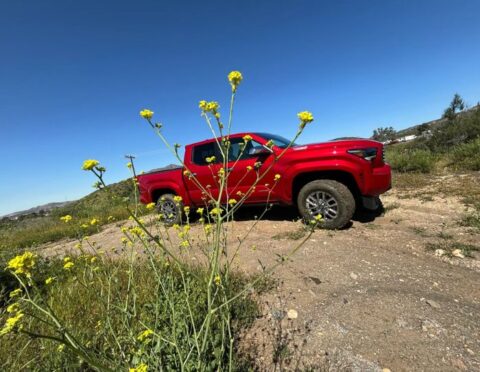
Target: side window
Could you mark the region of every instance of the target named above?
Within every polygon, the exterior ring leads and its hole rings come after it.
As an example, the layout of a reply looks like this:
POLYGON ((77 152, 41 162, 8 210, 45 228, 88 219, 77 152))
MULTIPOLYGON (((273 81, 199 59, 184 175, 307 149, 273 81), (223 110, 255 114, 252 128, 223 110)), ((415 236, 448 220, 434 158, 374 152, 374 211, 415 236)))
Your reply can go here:
POLYGON ((220 161, 218 151, 216 151, 216 143, 212 142, 203 145, 195 146, 193 150, 193 163, 197 164, 198 165, 206 165, 210 163, 207 163, 206 158, 214 156, 216 157, 216 162, 220 161))
POLYGON ((256 149, 260 149, 264 146, 254 140, 247 142, 242 154, 242 148, 241 144, 245 142, 241 137, 237 138, 231 139, 231 144, 230 146, 228 160, 231 161, 236 161, 237 159, 242 160, 251 158, 256 157, 255 152, 256 149))

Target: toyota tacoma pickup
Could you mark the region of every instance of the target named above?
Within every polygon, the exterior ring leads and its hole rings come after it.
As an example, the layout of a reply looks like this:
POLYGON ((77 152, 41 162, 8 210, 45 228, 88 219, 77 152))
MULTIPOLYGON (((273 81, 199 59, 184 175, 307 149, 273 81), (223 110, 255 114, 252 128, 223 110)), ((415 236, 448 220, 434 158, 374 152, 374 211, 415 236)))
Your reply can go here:
MULTIPOLYGON (((300 145, 294 144, 289 147, 289 141, 277 135, 265 133, 240 133, 230 136, 230 145, 227 164, 229 174, 228 185, 222 196, 225 200, 248 191, 255 182, 258 174, 266 173, 245 201, 244 205, 253 204, 260 205, 270 203, 297 207, 300 215, 307 221, 321 214, 323 227, 329 229, 339 229, 349 223, 357 208, 379 209, 379 195, 391 188, 391 168, 384 160, 383 145, 375 141, 363 139, 334 140, 329 142, 300 145), (243 136, 250 135, 252 140, 245 142, 243 136), (286 149, 282 156, 277 157, 286 149)), ((217 197, 219 192, 215 176, 223 165, 223 159, 217 144, 217 139, 211 139, 185 146, 184 164, 186 169, 180 168, 149 172, 138 176, 141 203, 147 204, 155 202, 159 211, 170 224, 181 222, 183 206, 198 207, 205 207, 205 195, 192 176, 202 185, 208 189, 212 196, 217 197), (182 206, 174 200, 174 196, 182 196, 182 206)))

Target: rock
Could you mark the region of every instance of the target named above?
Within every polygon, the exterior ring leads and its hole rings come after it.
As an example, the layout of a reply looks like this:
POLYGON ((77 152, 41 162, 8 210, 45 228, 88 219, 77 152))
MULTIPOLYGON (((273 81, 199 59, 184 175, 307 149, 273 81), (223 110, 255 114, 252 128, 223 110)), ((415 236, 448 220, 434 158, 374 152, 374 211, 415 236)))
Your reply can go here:
POLYGON ((350 276, 353 280, 357 280, 358 279, 358 275, 352 272, 351 274, 350 272, 350 276))
POLYGON ((289 311, 288 309, 287 315, 288 319, 297 319, 298 317, 298 312, 296 310, 292 309, 290 309, 289 311))
POLYGON ((445 250, 441 249, 436 249, 435 252, 435 256, 441 257, 442 256, 445 254, 445 250))
POLYGON ((388 368, 384 368, 383 367, 382 372, 390 372, 392 371, 388 368))
POLYGON ((452 366, 458 369, 463 370, 467 370, 467 367, 464 362, 460 359, 453 359, 451 362, 452 366))
POLYGON ((436 302, 432 300, 426 300, 426 303, 432 307, 436 309, 439 309, 440 307, 440 305, 436 302))
POLYGON ((465 258, 465 257, 460 249, 456 249, 452 251, 452 256, 460 258, 465 258))

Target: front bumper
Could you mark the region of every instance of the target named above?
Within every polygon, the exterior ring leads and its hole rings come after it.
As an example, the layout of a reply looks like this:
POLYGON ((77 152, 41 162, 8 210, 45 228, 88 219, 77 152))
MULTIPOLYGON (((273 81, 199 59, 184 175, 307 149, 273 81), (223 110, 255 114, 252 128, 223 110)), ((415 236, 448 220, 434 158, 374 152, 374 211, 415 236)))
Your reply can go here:
POLYGON ((391 189, 391 168, 389 164, 385 164, 382 166, 373 168, 371 173, 367 179, 366 185, 365 189, 363 193, 364 196, 377 196, 391 189))

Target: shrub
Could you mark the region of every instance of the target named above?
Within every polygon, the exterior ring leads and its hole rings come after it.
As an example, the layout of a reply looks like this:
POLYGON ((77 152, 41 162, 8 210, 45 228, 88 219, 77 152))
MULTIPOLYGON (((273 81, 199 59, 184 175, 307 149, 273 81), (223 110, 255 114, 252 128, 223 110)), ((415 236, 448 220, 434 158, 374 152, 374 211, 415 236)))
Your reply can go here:
POLYGON ((390 146, 386 152, 386 157, 392 168, 394 170, 401 172, 407 172, 428 173, 433 170, 437 157, 433 153, 428 150, 412 149, 405 148, 395 149, 395 146, 390 146))
POLYGON ((478 138, 471 142, 459 145, 455 147, 450 151, 449 156, 451 163, 452 168, 459 170, 467 170, 476 171, 480 170, 480 138, 478 138))

